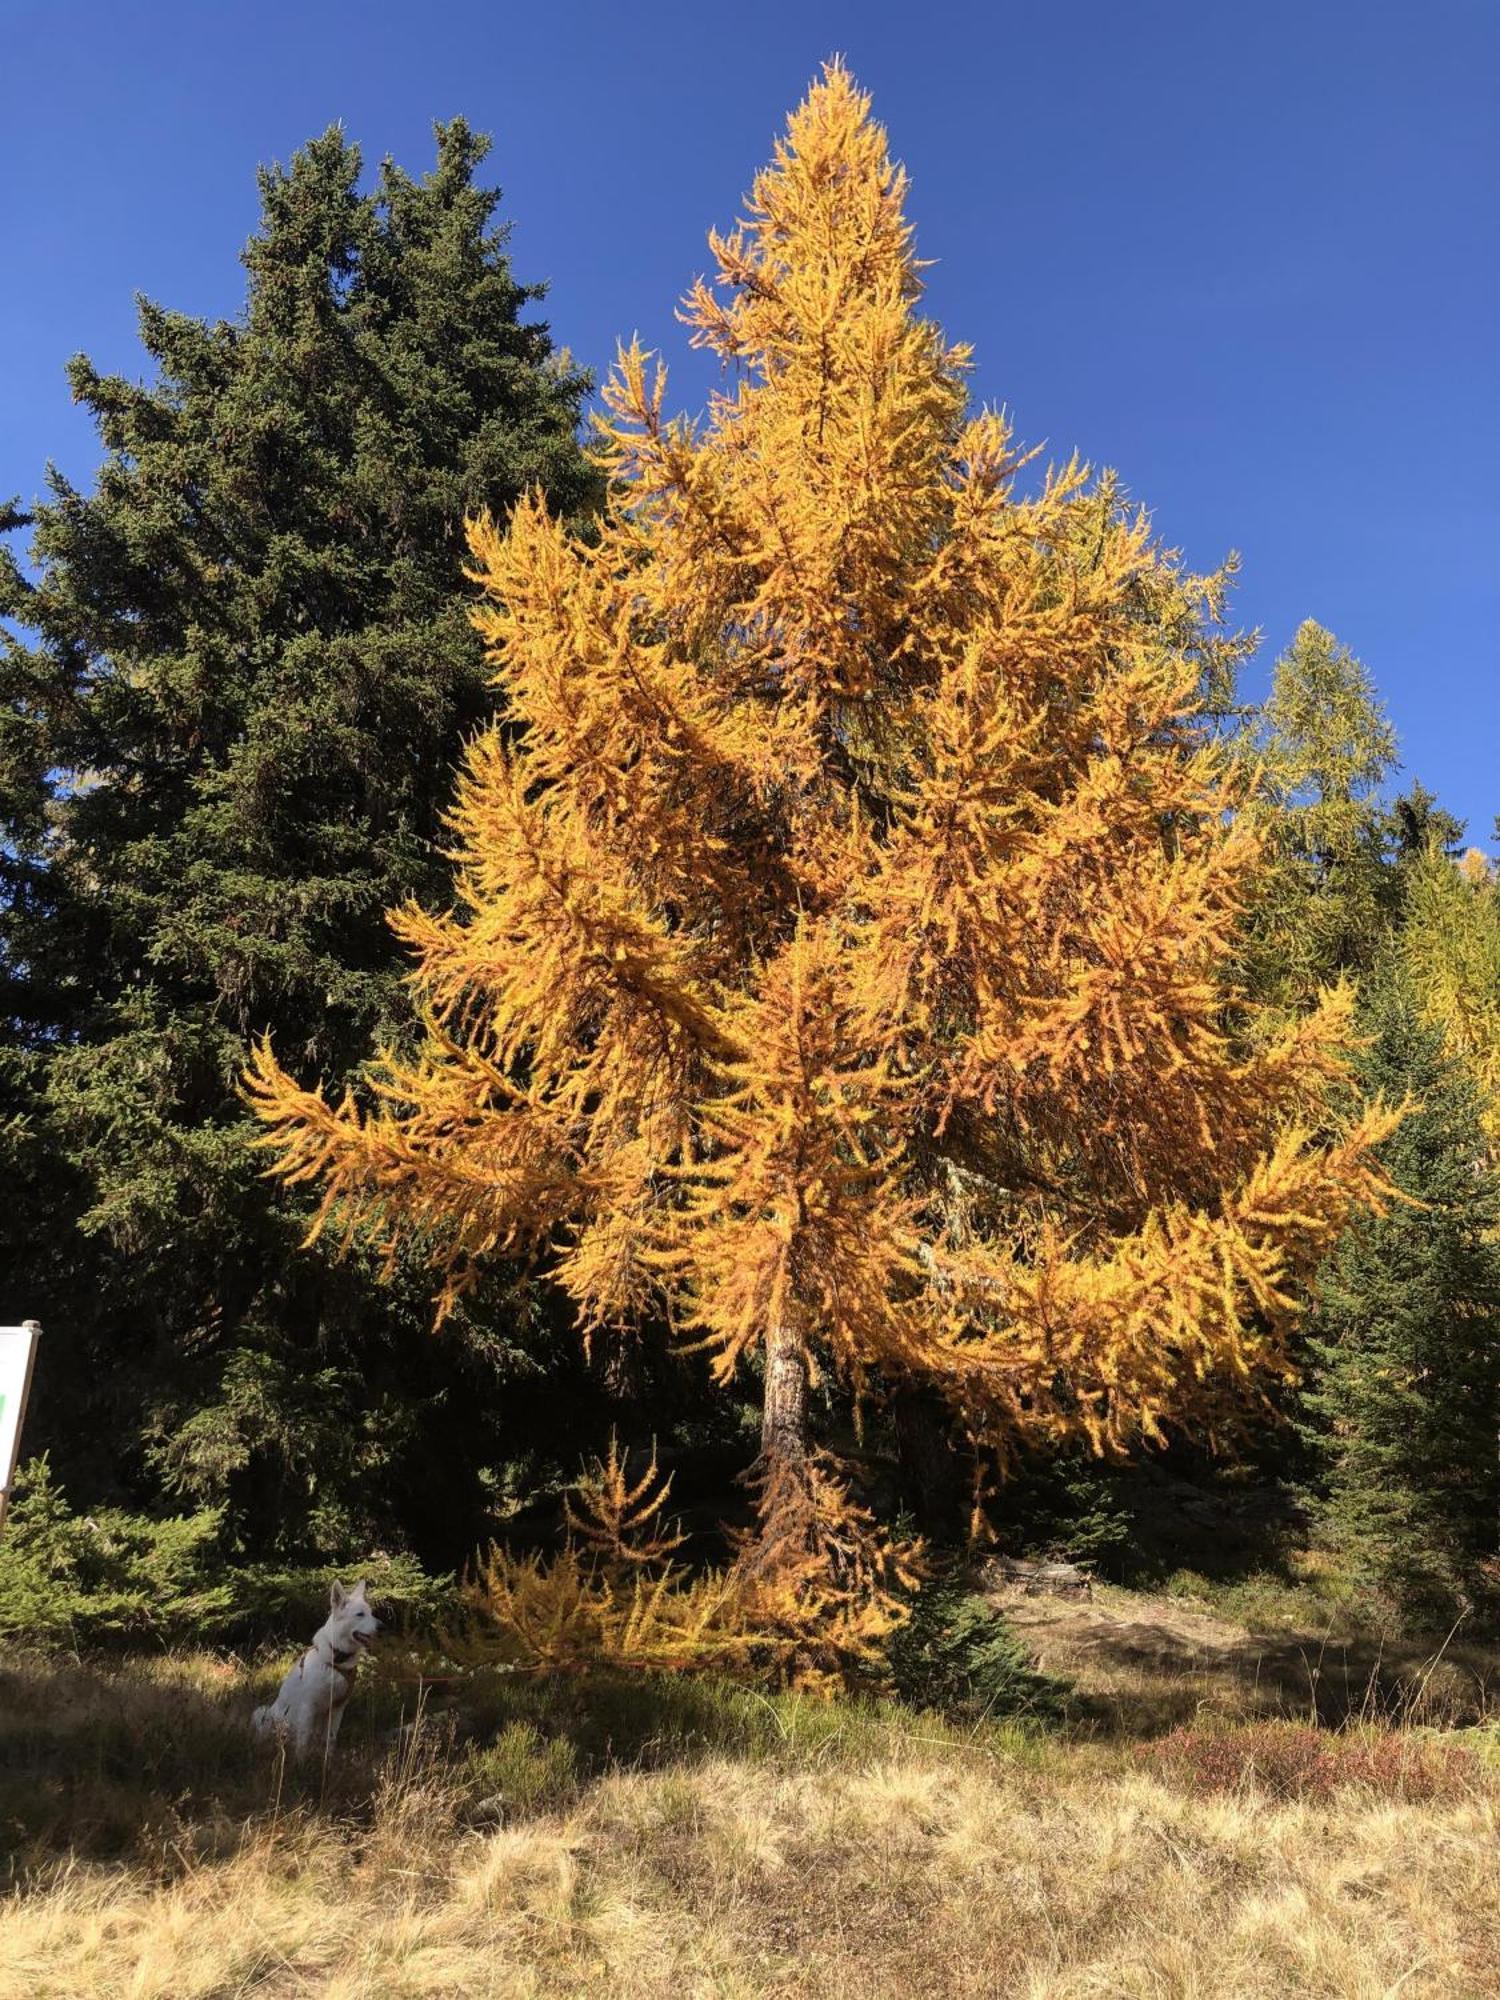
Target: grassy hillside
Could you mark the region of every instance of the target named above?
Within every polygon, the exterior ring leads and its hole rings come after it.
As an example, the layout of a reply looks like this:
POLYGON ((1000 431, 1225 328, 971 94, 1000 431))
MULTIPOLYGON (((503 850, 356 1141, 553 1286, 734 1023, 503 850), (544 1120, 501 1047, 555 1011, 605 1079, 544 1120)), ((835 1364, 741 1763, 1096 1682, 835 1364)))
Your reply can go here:
MULTIPOLYGON (((888 1704, 831 1704, 695 1684, 532 1684, 491 1676, 420 1690, 394 1649, 357 1691, 336 1764, 298 1777, 252 1754, 244 1721, 279 1669, 192 1654, 102 1668, 37 1660, 0 1671, 0 1836, 10 1857, 11 1895, 0 1914, 0 2000, 219 2000, 219 1996, 617 1996, 617 2000, 1043 1996, 1472 1996, 1500 1989, 1500 1765, 1488 1725, 1424 1729, 1413 1677, 1402 1721, 1316 1729, 1289 1697, 1282 1720, 1236 1704, 1237 1669, 1215 1677, 1211 1649, 1196 1659, 1192 1721, 1165 1699, 1147 1736, 1131 1703, 1112 1706, 1111 1622, 1138 1636, 1202 1614, 1117 1592, 1108 1604, 1020 1614, 1056 1626, 1039 1650, 1067 1651, 1081 1687, 1070 1725, 956 1724, 888 1704)), ((1480 1715, 1487 1699, 1477 1659, 1428 1666, 1427 1689, 1442 1679, 1480 1715)), ((1135 1670, 1169 1692, 1177 1669, 1168 1658, 1135 1670)))

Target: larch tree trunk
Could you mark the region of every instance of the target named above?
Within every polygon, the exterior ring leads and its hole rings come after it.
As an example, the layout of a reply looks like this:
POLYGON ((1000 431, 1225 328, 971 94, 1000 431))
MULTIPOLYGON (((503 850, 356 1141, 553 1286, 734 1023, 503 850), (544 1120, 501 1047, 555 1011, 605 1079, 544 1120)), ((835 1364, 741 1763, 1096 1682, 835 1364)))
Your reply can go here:
POLYGON ((802 1345, 783 1320, 768 1331, 766 1343, 762 1437, 762 1458, 766 1465, 803 1466, 809 1457, 809 1368, 802 1345))

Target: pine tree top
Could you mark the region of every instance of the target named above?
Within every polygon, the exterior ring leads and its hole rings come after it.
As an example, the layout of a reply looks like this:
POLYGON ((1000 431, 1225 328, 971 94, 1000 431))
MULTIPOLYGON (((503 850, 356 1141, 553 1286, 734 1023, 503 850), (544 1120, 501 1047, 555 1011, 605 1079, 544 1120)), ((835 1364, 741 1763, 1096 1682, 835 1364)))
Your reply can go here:
POLYGON ((236 318, 211 322, 143 300, 139 333, 153 372, 145 382, 100 373, 81 355, 69 367, 74 395, 94 414, 107 454, 91 493, 52 473, 50 498, 32 517, 34 582, 10 559, 0 571, 0 610, 20 628, 0 638, 9 743, 47 772, 49 841, 63 867, 87 876, 87 979, 96 988, 150 978, 175 996, 209 1000, 239 1032, 281 1025, 296 994, 308 1052, 345 1059, 400 1007, 382 911, 406 895, 441 893, 438 811, 457 744, 491 712, 481 652, 459 604, 465 514, 508 509, 524 490, 543 487, 564 512, 588 496, 591 478, 574 435, 588 379, 554 354, 546 325, 526 316, 544 288, 515 280, 495 216, 498 193, 474 181, 488 144, 460 120, 437 127, 437 164, 418 180, 387 160, 365 193, 360 150, 336 126, 260 177, 261 225, 244 252, 246 301, 236 318))

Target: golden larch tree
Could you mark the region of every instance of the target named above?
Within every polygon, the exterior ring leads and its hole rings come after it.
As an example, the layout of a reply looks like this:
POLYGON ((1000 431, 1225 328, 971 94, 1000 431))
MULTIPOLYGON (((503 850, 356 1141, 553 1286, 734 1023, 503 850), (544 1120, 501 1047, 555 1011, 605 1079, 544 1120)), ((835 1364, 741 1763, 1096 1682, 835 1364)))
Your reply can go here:
POLYGON ((727 373, 701 425, 664 416, 664 377, 636 344, 621 351, 600 433, 613 499, 596 535, 574 535, 535 499, 469 535, 505 716, 469 753, 453 817, 460 908, 396 914, 429 1026, 419 1056, 374 1064, 367 1104, 303 1089, 262 1049, 250 1083, 284 1176, 323 1184, 322 1226, 428 1247, 451 1300, 487 1257, 545 1251, 589 1330, 660 1310, 724 1377, 757 1363, 765 1380, 759 1526, 740 1558, 746 1573, 876 1584, 883 1547, 809 1434, 809 1386, 829 1370, 857 1395, 935 1388, 975 1443, 1001 1458, 1022 1439, 1118 1448, 1214 1392, 1285 1367, 1298 1278, 1380 1183, 1369 1152, 1392 1122, 1378 1109, 1340 1128, 1325 1109, 1350 1023, 1347 990, 1288 1027, 1266 1021, 1226 977, 1258 836, 1235 810, 1239 780, 1198 713, 1223 578, 1190 577, 1105 481, 1073 461, 1021 488, 1004 418, 966 412, 966 355, 923 318, 903 174, 848 73, 831 66, 793 117, 736 230, 710 239, 719 278, 693 286, 684 318, 727 373))
POLYGON ((1399 953, 1427 1021, 1440 1030, 1471 1072, 1481 1092, 1483 1123, 1493 1145, 1500 1146, 1500 869, 1478 848, 1469 848, 1457 862, 1435 844, 1411 863, 1407 884, 1405 921, 1399 936, 1399 953))

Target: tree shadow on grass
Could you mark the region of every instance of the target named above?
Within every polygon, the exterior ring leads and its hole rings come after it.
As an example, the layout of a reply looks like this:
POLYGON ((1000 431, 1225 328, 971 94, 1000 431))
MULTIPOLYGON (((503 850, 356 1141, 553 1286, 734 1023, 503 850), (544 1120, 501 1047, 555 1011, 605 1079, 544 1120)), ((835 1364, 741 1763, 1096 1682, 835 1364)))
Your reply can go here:
POLYGON ((167 1870, 234 1851, 248 1825, 278 1812, 302 1809, 336 1813, 370 1791, 375 1761, 352 1733, 349 1751, 296 1768, 252 1738, 249 1711, 274 1688, 274 1676, 251 1677, 239 1663, 206 1655, 162 1656, 134 1661, 91 1662, 17 1656, 0 1665, 0 1854, 11 1881, 65 1853, 96 1861, 127 1861, 167 1870))
MULTIPOLYGON (((314 1819, 336 1838, 357 1839, 384 1816, 417 1800, 447 1825, 485 1827, 569 1803, 608 1772, 691 1765, 715 1757, 845 1761, 894 1751, 913 1724, 911 1713, 892 1704, 767 1694, 711 1679, 662 1676, 531 1677, 484 1669, 428 1682, 398 1661, 363 1674, 355 1687, 334 1754, 299 1764, 259 1744, 250 1733, 250 1709, 272 1695, 286 1659, 262 1667, 202 1653, 88 1661, 15 1656, 0 1669, 0 1882, 14 1886, 65 1857, 138 1867, 166 1879, 199 1862, 226 1858, 277 1818, 314 1819)), ((921 1718, 926 1740, 939 1740, 948 1728, 936 1717, 921 1718)), ((956 1749, 971 1741, 971 1729, 955 1725, 949 1732, 956 1749)))

